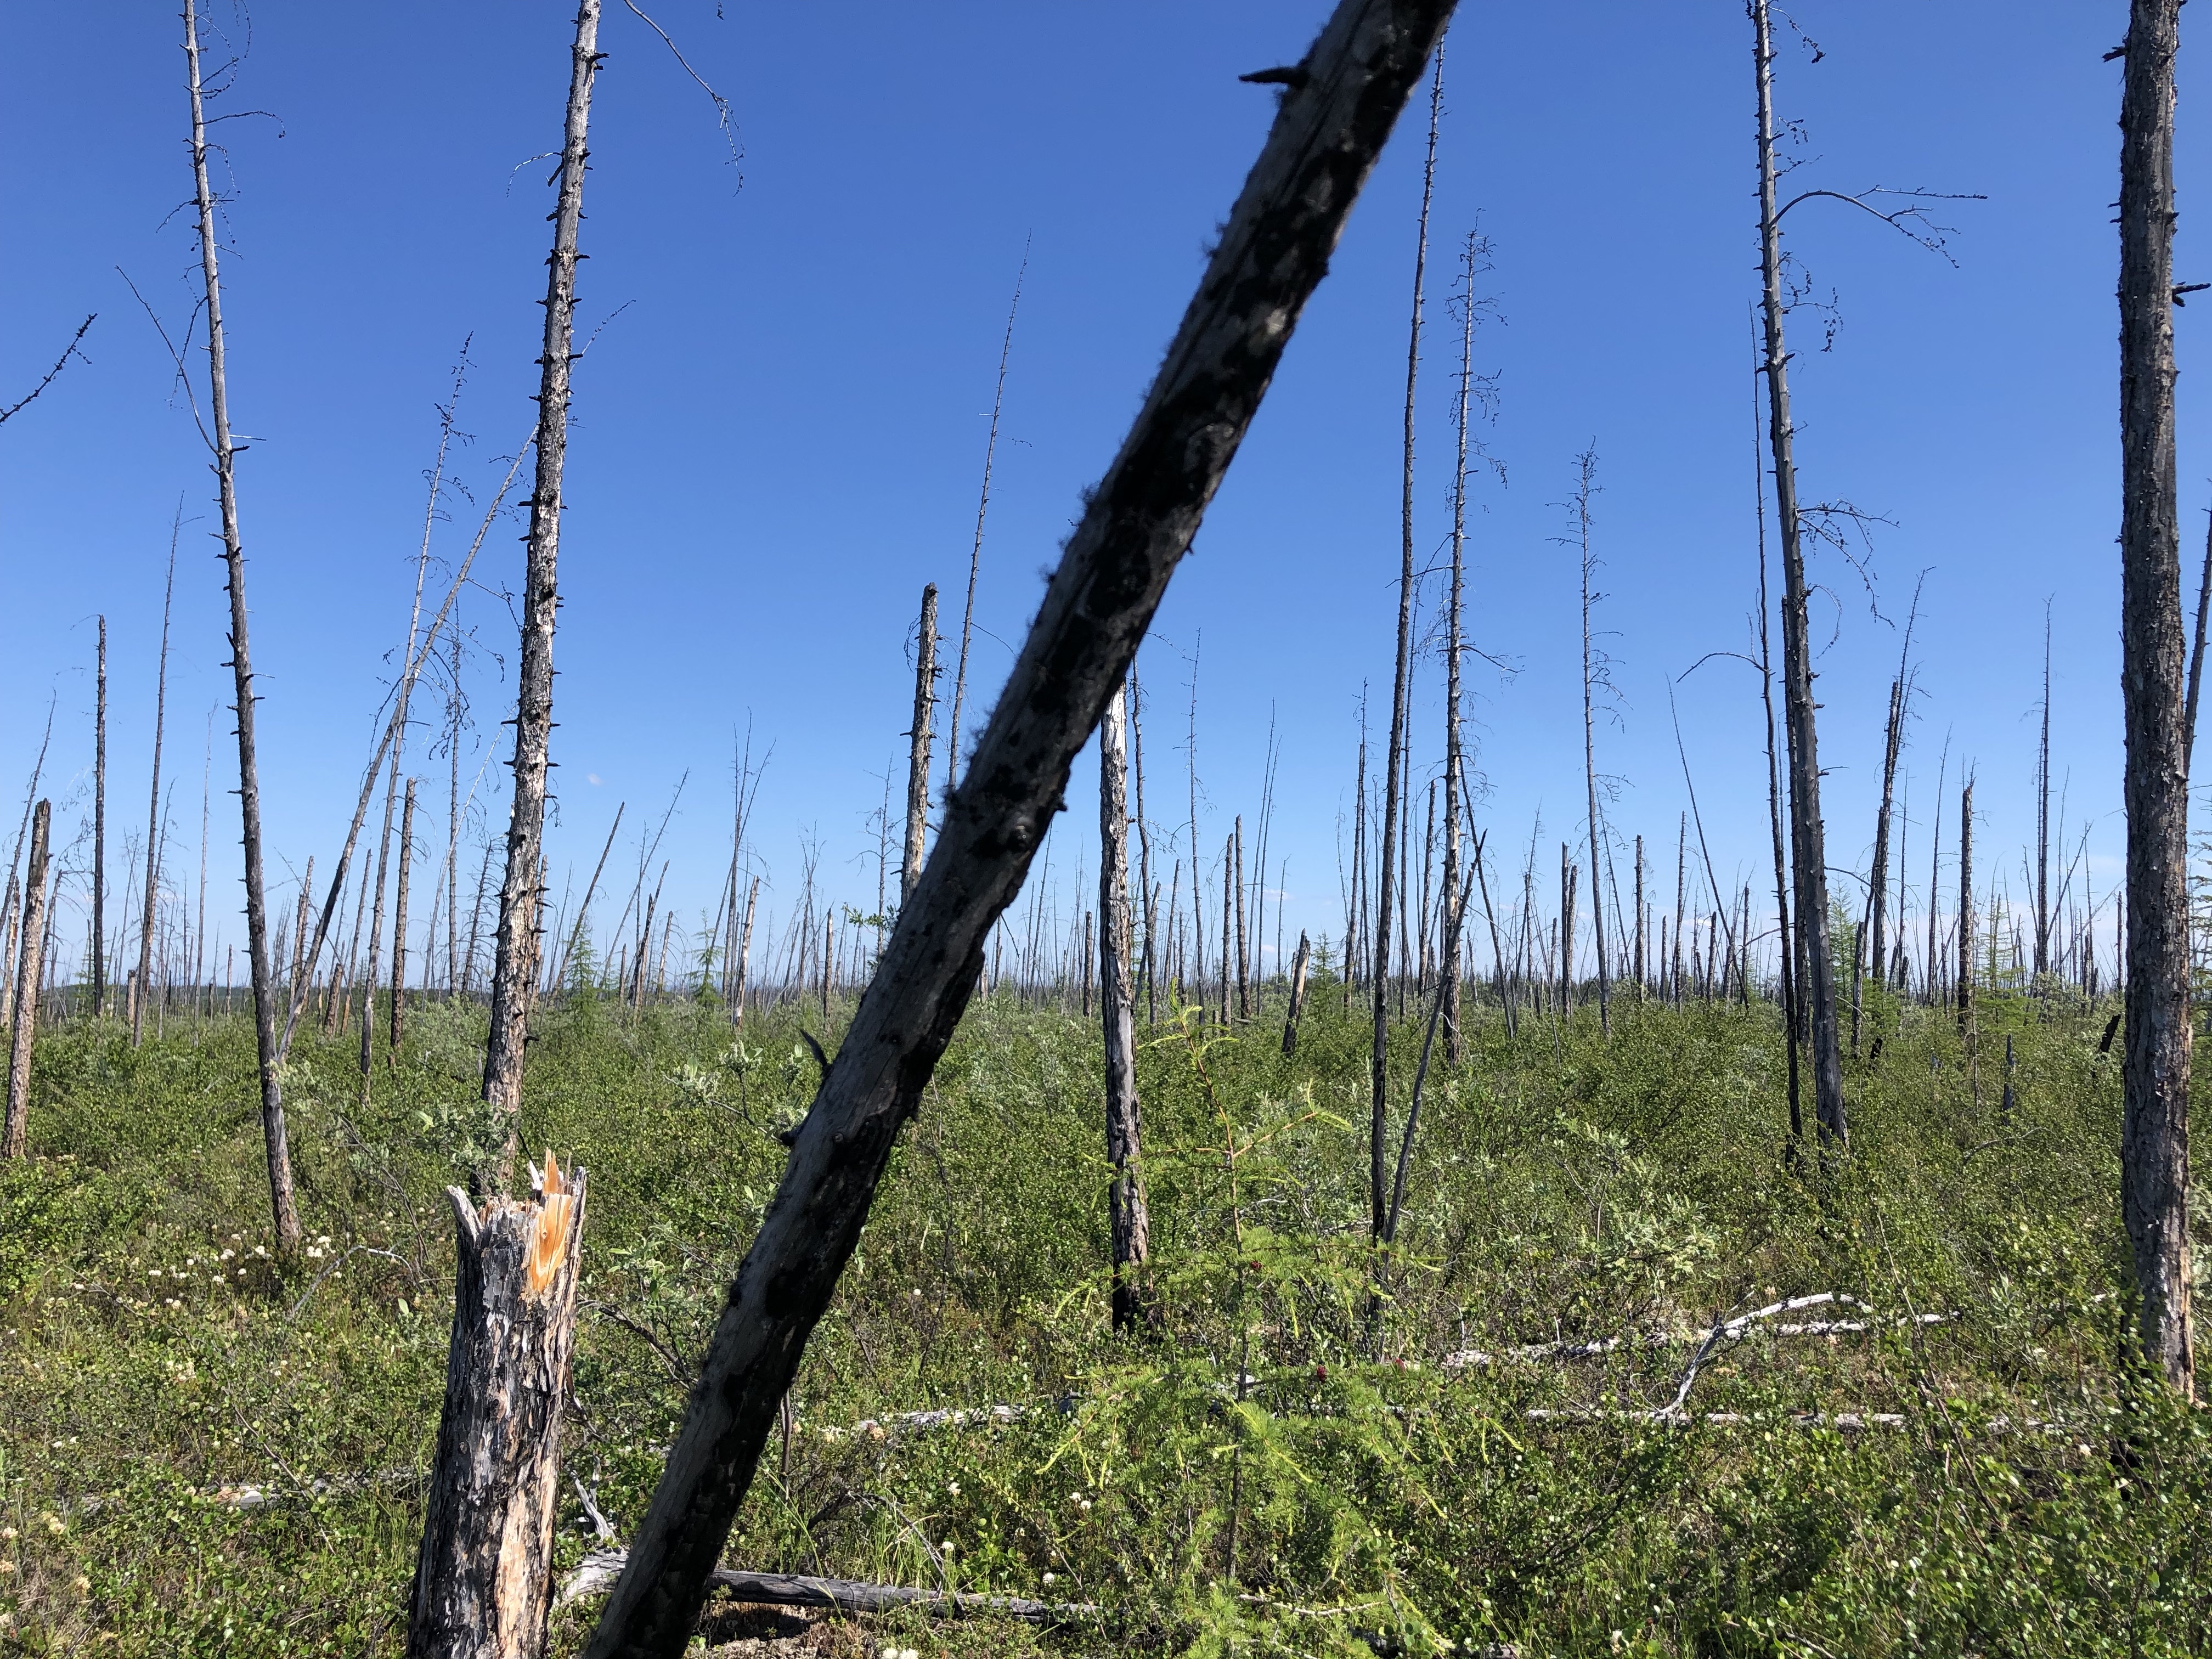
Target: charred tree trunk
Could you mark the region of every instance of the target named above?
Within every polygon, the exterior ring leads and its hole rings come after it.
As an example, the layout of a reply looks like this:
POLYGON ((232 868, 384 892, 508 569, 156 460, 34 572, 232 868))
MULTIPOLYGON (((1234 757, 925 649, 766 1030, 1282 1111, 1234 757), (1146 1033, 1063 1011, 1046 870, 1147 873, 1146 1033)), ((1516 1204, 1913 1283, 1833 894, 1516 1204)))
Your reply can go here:
MULTIPOLYGON (((1458 915, 1466 879, 1462 866, 1462 817, 1465 796, 1462 676, 1465 652, 1464 630, 1466 516, 1473 391, 1472 344, 1477 304, 1474 289, 1482 246, 1477 234, 1470 232, 1462 256, 1462 347, 1457 399, 1455 474, 1452 497, 1451 567, 1446 622, 1446 744, 1444 780, 1445 836, 1442 900, 1446 915, 1458 915)), ((1443 1016, 1446 1063, 1455 1068, 1462 1061, 1460 957, 1455 952, 1443 963, 1443 1016)))
POLYGON ((1112 1316, 1115 1329, 1128 1330, 1144 1319, 1146 1300, 1142 1276, 1149 1249, 1149 1225, 1140 1164, 1140 1110, 1136 1083, 1133 998, 1130 975, 1128 871, 1127 757, 1124 690, 1118 684, 1107 704, 1100 728, 1100 863, 1097 948, 1105 1061, 1106 1146, 1113 1177, 1109 1190, 1112 1258, 1112 1316))
POLYGON ((1784 327, 1784 309, 1771 89, 1771 47, 1767 0, 1750 0, 1755 34, 1761 246, 1769 427, 1784 571, 1783 639, 1785 728, 1789 763, 1798 950, 1808 972, 1799 989, 1809 1036, 1817 1121, 1824 1139, 1847 1143, 1848 1126, 1843 1094, 1837 1001, 1828 914, 1828 897, 1808 611, 1808 586, 1802 544, 1784 327))
POLYGON ((240 798, 250 974, 254 1003, 261 1109, 276 1243, 282 1254, 296 1249, 301 1238, 283 1103, 276 1002, 269 946, 255 726, 255 691, 250 659, 242 548, 234 484, 234 448, 231 439, 213 194, 210 182, 196 0, 188 0, 185 19, 197 210, 207 322, 211 423, 227 579, 240 775, 240 798))
POLYGON ((541 1659, 551 1604, 562 1407, 569 1381, 586 1184, 582 1170, 563 1178, 550 1152, 527 1202, 494 1198, 480 1213, 459 1188, 447 1188, 457 1218, 457 1283, 447 1386, 411 1600, 407 1659, 541 1659))
POLYGON ((1298 1027, 1307 989, 1310 956, 1310 945, 1308 934, 1302 929, 1291 969, 1288 1006, 1281 1048, 1282 1053, 1286 1059, 1295 1054, 1298 1027))
POLYGON ((25 1154, 31 1062, 44 975, 51 811, 48 800, 38 800, 32 820, 29 860, 22 891, 21 943, 13 990, 5 1121, 0 1133, 0 1156, 20 1158, 25 1154))
POLYGON ((686 1645, 711 1572, 813 1329, 858 1239, 901 1125, 912 1115, 974 989, 991 930, 1019 888, 1064 791, 1075 758, 1127 669, 1170 580, 1252 419, 1356 198, 1451 11, 1450 0, 1343 0, 1305 61, 1291 71, 1270 136, 1122 449, 1087 502, 924 871, 793 1147, 783 1179, 729 1294, 661 1481, 586 1652, 589 1659, 673 1659, 686 1645))
POLYGON ((411 866, 414 851, 413 825, 416 800, 416 780, 410 776, 406 781, 402 810, 398 866, 397 873, 392 941, 392 968, 386 1064, 396 1066, 404 1030, 404 994, 407 975, 409 908, 411 866))
POLYGON ((929 788, 928 781, 933 724, 937 606, 937 587, 929 583, 923 592, 918 635, 915 690, 910 741, 910 758, 901 894, 902 904, 911 895, 921 877, 926 848, 929 788))
POLYGON ((106 1015, 107 963, 105 924, 106 876, 106 709, 107 645, 105 614, 98 617, 96 687, 94 794, 90 977, 93 1017, 98 1020, 106 1015))
POLYGON ((2123 1209, 2135 1260, 2144 1359, 2185 1398, 2194 1395, 2188 1225, 2188 1099, 2192 1037, 2189 1003, 2189 913, 2186 884, 2188 757, 2184 702, 2177 515, 2172 300, 2174 70, 2181 0, 2132 0, 2125 46, 2120 208, 2123 695, 2126 738, 2127 906, 2123 1209))
POLYGON ((1957 945, 1956 1013, 1958 1030, 1962 1037, 1971 1040, 1972 1024, 1973 960, 1975 939, 1975 919, 1972 885, 1972 781, 1971 775, 1963 787, 1960 811, 1959 890, 1957 916, 1957 945))
POLYGON ((1428 226, 1432 198, 1442 94, 1443 57, 1439 49, 1431 81, 1429 127, 1412 296, 1403 424, 1401 491, 1401 557, 1390 733, 1385 762, 1386 781, 1381 834, 1373 975, 1370 1127, 1370 1232, 1379 1241, 1388 1224, 1388 1039, 1394 886, 1400 878, 1399 843, 1405 815, 1401 758, 1407 746, 1410 694, 1413 605, 1414 594, 1414 473, 1416 395, 1419 365, 1428 226))
POLYGON ((1610 1036, 1610 997, 1603 902, 1598 887, 1603 864, 1601 848, 1601 821, 1599 811, 1595 756, 1594 688, 1601 665, 1595 658, 1590 614, 1597 596, 1593 586, 1595 562, 1590 538, 1590 505, 1596 456, 1593 447, 1578 458, 1580 471, 1574 507, 1580 556, 1583 692, 1585 744, 1587 805, 1593 877, 1591 901, 1601 1034, 1610 1036))
POLYGON ((507 865, 498 910, 483 1098, 509 1121, 505 1149, 475 1180, 478 1197, 504 1188, 511 1170, 538 946, 539 884, 549 760, 562 478, 571 387, 573 322, 590 101, 599 58, 596 46, 601 0, 580 0, 576 17, 542 345, 540 404, 523 603, 514 769, 514 794, 507 837, 507 865))

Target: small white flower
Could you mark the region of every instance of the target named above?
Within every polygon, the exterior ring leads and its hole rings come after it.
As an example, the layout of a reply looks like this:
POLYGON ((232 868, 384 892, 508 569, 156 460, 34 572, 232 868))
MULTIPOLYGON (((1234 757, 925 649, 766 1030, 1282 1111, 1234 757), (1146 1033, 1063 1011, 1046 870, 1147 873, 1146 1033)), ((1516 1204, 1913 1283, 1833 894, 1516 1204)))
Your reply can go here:
POLYGON ((1042 1583, 1048 1586, 1056 1582, 1056 1574, 1051 1571, 1046 1571, 1042 1576, 1042 1583))
POLYGON ((961 1490, 957 1481, 948 1483, 947 1490, 950 1494, 957 1497, 961 1490))
POLYGON ((895 1644, 884 1645, 881 1650, 879 1659, 899 1659, 899 1650, 895 1644))
POLYGON ((900 1650, 898 1659, 919 1659, 918 1650, 909 1648, 900 1650))
POLYGON ((953 1553, 956 1548, 955 1540, 948 1539, 943 1541, 942 1549, 944 1553, 949 1554, 953 1553))

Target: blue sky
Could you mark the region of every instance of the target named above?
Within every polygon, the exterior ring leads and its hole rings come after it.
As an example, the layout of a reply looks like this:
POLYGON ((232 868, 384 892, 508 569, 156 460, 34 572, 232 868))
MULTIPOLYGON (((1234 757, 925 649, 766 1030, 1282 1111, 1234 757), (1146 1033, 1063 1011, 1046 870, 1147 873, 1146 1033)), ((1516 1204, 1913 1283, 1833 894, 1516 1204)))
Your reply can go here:
MULTIPOLYGON (((666 46, 618 3, 604 24, 580 313, 595 343, 578 374, 557 659, 554 860, 580 886, 619 800, 631 827, 658 821, 679 775, 691 778, 662 851, 681 915, 711 905, 726 856, 732 735, 765 751, 755 843, 779 910, 796 890, 801 834, 817 835, 823 873, 872 904, 884 773, 902 767, 912 674, 904 653, 925 581, 957 628, 1000 337, 1017 270, 1027 258, 978 597, 971 706, 988 702, 1081 489, 1107 464, 1264 132, 1273 100, 1239 74, 1302 53, 1327 8, 1318 0, 951 7, 657 1, 654 15, 731 102, 740 157, 666 46)), ((1984 846, 2020 886, 2018 849, 2032 831, 2030 784, 2045 601, 2052 602, 2055 764, 2069 781, 2068 823, 2090 822, 2099 892, 2119 849, 2114 234, 2123 6, 1813 1, 1794 14, 1823 56, 1790 40, 1777 68, 1781 108, 1805 123, 1806 184, 1979 193, 1936 205, 1954 266, 1860 215, 1815 206, 1792 216, 1791 247, 1842 319, 1793 319, 1802 488, 1894 521, 1876 530, 1870 567, 1881 617, 1851 568, 1823 556, 1820 663, 1833 862, 1863 866, 1900 620, 1922 568, 1923 670, 1909 753, 1913 872, 1940 750, 1978 766, 1984 846)), ((1524 848, 1540 810, 1547 843, 1582 833, 1576 567, 1564 531, 1575 455, 1595 444, 1602 605, 1619 704, 1599 733, 1615 829, 1669 840, 1683 800, 1669 683, 1710 653, 1742 649, 1755 597, 1750 304, 1756 292, 1748 26, 1722 0, 1468 6, 1449 40, 1423 392, 1419 547, 1448 529, 1453 327, 1442 303, 1460 239, 1489 237, 1495 315, 1479 332, 1498 410, 1479 489, 1469 586, 1477 642, 1514 671, 1475 666, 1480 818, 1524 848)), ((526 431, 571 13, 552 3, 215 8, 247 52, 220 109, 271 112, 225 124, 234 421, 262 704, 264 789, 276 884, 314 854, 327 870, 403 635, 437 420, 465 338, 459 475, 481 503, 526 431)), ((12 257, 0 365, 9 401, 34 380, 87 311, 100 314, 79 363, 0 433, 0 493, 11 601, 0 614, 0 778, 15 799, 54 699, 50 763, 62 835, 88 805, 95 612, 110 618, 112 708, 111 858, 143 830, 154 657, 169 530, 183 499, 171 695, 173 865, 195 879, 206 714, 228 696, 210 478, 167 359, 128 274, 173 333, 193 305, 179 25, 167 5, 20 10, 11 20, 27 67, 1 112, 12 257)), ((1155 818, 1183 817, 1188 653, 1198 645, 1202 842, 1255 811, 1271 718, 1282 743, 1275 840, 1291 926, 1340 931, 1338 818, 1347 806, 1364 682, 1386 720, 1397 564, 1399 409, 1419 168, 1419 112, 1408 115, 1166 605, 1144 662, 1155 818)), ((1712 660, 1674 689, 1716 862, 1756 881, 1766 853, 1756 682, 1740 664, 1712 660)), ((464 789, 500 728, 513 620, 495 591, 466 599, 473 742, 464 789)), ((2203 526, 2196 307, 2179 315, 2187 544, 2203 526)), ((2179 276, 2212 277, 2190 210, 2202 55, 2184 52, 2179 276)), ((212 908, 235 868, 225 722, 216 721, 212 908)), ((1096 817, 1079 768, 1054 869, 1071 872, 1096 817)), ((519 525, 502 525, 478 571, 489 590, 520 588, 519 525)), ((1422 665, 1417 764, 1441 750, 1440 663, 1422 665)), ((446 763, 415 751, 441 840, 446 763)), ((434 545, 456 556, 475 514, 456 498, 434 545)), ((495 829, 504 815, 495 757, 477 787, 495 829)))

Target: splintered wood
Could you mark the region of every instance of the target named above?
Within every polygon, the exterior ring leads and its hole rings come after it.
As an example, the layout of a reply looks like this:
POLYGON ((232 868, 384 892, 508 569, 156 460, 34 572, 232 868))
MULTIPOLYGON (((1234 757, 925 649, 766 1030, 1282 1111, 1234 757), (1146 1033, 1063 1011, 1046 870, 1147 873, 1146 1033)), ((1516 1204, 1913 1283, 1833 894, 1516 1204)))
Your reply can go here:
POLYGON ((550 1614, 561 1422, 571 1361, 586 1178, 583 1170, 562 1171, 550 1149, 526 1201, 494 1198, 480 1214, 459 1187, 447 1189, 457 1222, 457 1286, 447 1386, 419 1557, 408 1650, 410 1659, 538 1659, 550 1614))

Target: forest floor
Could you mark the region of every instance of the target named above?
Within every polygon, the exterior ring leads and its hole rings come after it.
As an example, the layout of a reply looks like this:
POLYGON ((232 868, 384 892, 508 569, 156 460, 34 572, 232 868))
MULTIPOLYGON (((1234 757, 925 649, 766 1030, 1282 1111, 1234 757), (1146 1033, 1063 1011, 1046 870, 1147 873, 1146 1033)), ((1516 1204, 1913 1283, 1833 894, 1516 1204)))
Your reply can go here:
MULTIPOLYGON (((1066 1605, 1054 1625, 906 1613, 857 1622, 713 1605, 701 1636, 725 1653, 1516 1652, 1523 1655, 2181 1655, 2212 1644, 2212 1425, 2129 1380, 2118 1058, 2099 1049, 2110 1009, 2052 994, 1987 998, 1972 1059, 1947 1013, 1877 1005, 1882 1053, 1850 1066, 1850 1152, 1792 1152, 1774 1011, 1614 1000, 1613 1027, 1474 1010, 1462 1063, 1431 1071, 1398 1245, 1379 1263, 1369 1247, 1369 1081, 1364 1019, 1324 983, 1286 1060, 1277 1014, 1224 1035, 1187 1019, 1139 1024, 1156 1326, 1133 1338, 1109 1331, 1099 1041, 1095 1022, 1001 999, 970 1011, 902 1146, 723 1557, 732 1567, 1012 1595, 1066 1605)), ((179 1022, 136 1051, 116 1024, 63 1025, 40 1038, 27 1160, 0 1170, 0 1650, 40 1654, 397 1656, 446 1364, 453 1258, 444 1188, 492 1133, 474 1098, 481 1012, 434 1001, 410 1008, 403 1048, 363 1095, 352 1037, 305 1045, 287 1080, 307 1252, 272 1257, 247 1021, 179 1022)), ((789 1006, 732 1030, 717 1007, 574 1001, 543 1012, 528 1061, 524 1136, 591 1171, 560 1552, 563 1572, 642 1516, 724 1287, 762 1216, 817 1073, 800 1028, 835 1042, 845 1018, 789 1006)), ((1410 1017, 1395 1038, 1391 1159, 1422 1035, 1410 1017)), ((553 1652, 575 1652, 598 1605, 585 1596, 556 1615, 553 1652)))

